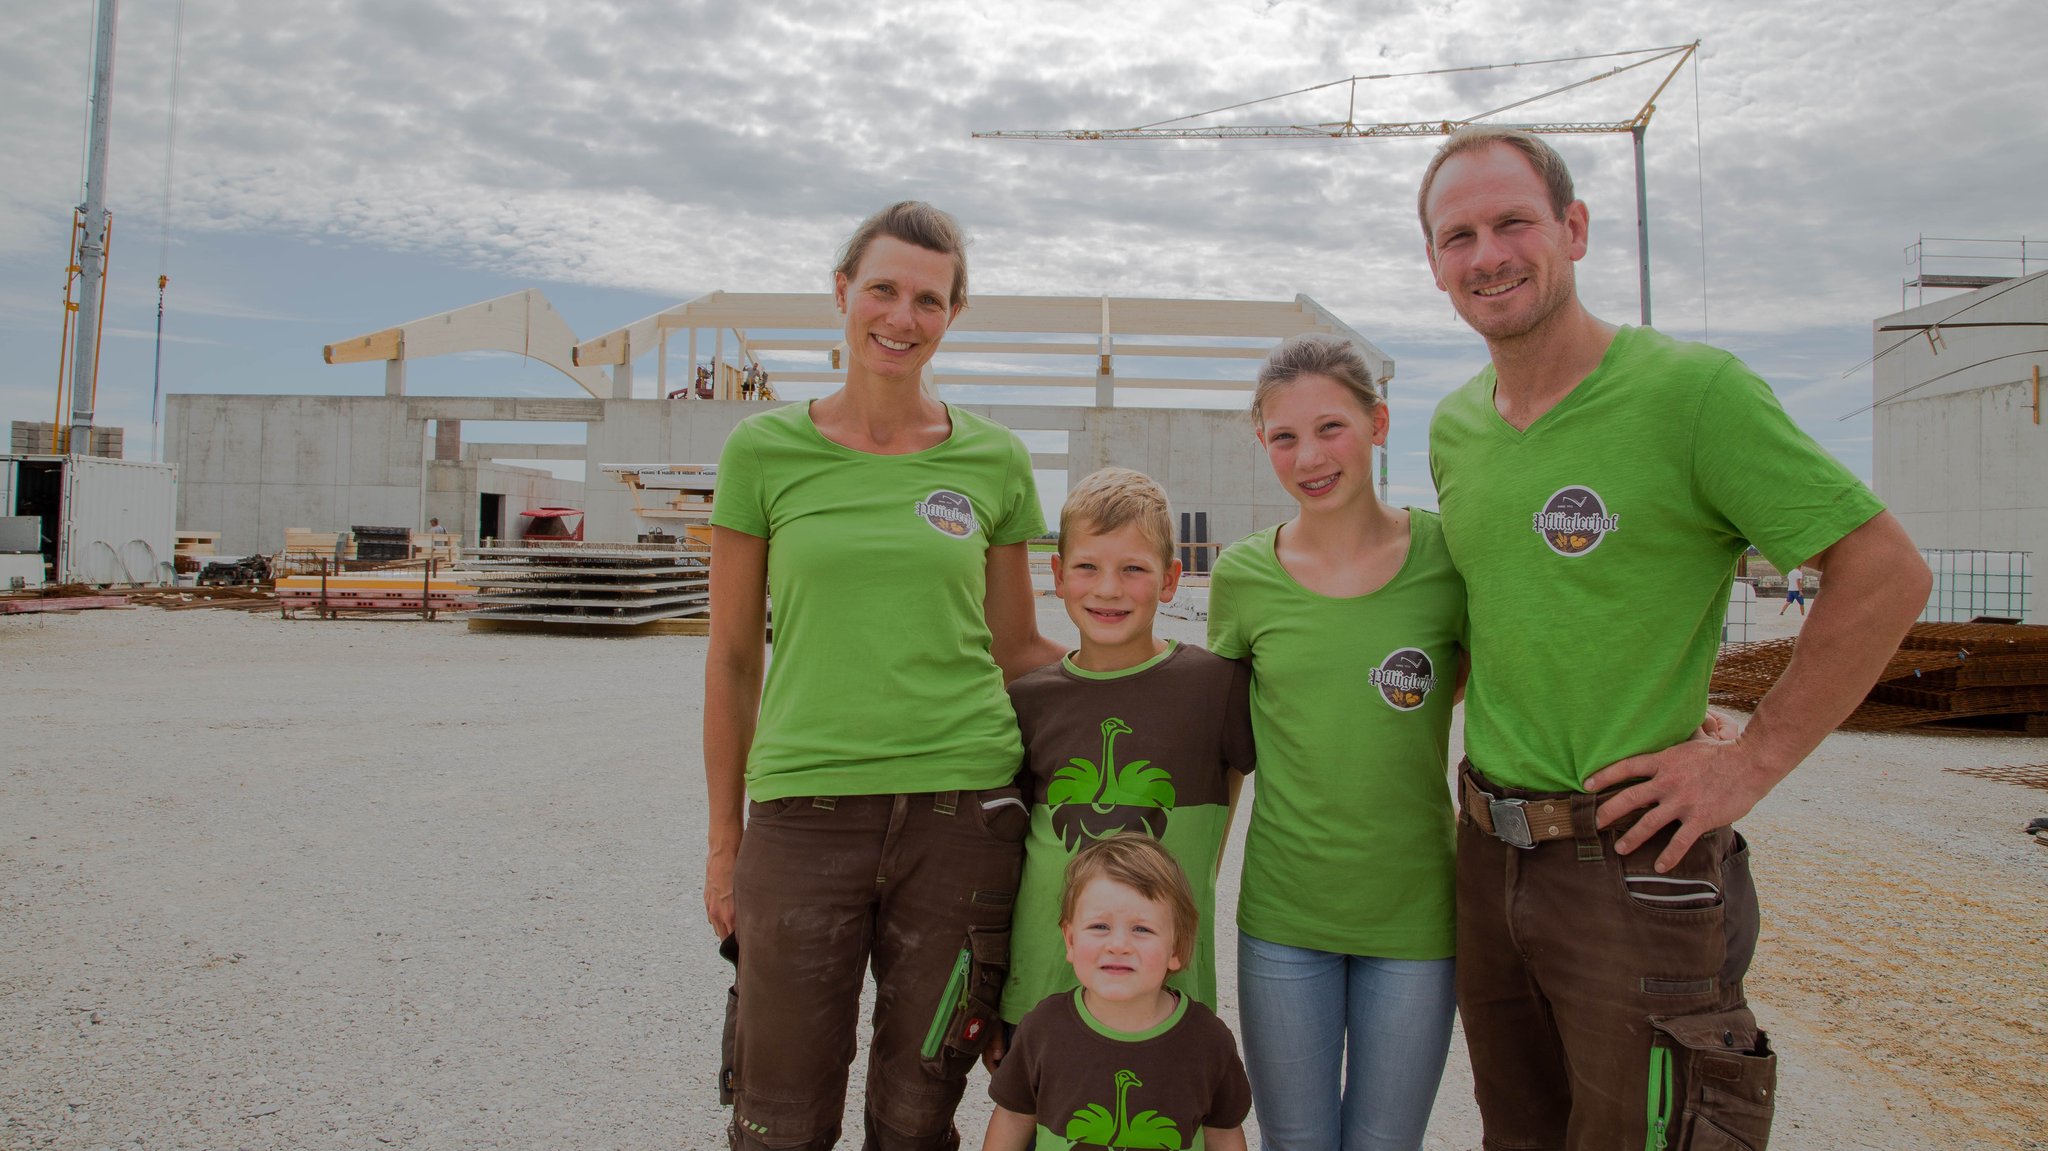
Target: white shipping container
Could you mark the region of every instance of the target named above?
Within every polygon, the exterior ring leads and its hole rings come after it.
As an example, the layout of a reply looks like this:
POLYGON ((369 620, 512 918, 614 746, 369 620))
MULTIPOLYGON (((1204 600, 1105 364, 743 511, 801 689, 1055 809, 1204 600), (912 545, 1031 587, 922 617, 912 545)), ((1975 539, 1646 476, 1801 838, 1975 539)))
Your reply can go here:
POLYGON ((176 503, 176 469, 174 465, 86 456, 15 456, 5 460, 7 499, 0 502, 0 512, 12 513, 26 486, 21 470, 61 467, 60 521, 57 533, 56 580, 61 583, 161 585, 173 582, 176 503))

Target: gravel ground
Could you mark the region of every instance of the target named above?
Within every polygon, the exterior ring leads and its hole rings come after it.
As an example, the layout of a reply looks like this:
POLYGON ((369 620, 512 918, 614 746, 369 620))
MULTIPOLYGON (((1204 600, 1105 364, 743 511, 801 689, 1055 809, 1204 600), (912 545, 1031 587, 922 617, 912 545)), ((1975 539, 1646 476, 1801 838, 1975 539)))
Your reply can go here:
MULTIPOLYGON (((702 638, 593 639, 469 633, 459 622, 281 620, 270 616, 143 609, 0 620, 0 1148, 712 1148, 725 1123, 711 1085, 726 974, 701 915, 702 788, 699 746, 702 638)), ((2048 1147, 2038 1116, 2048 1092, 2048 854, 2019 830, 2048 809, 2048 792, 1943 772, 1944 768, 2048 761, 2042 740, 1838 734, 1746 821, 1766 909, 1751 995, 1783 1053, 1777 1148, 2048 1147)), ((1476 1148, 1479 1131, 1461 1045, 1446 1075, 1427 1146, 1476 1148)), ((1228 881, 1220 919, 1225 1019, 1235 1021, 1228 881)), ((974 1147, 988 1106, 978 1072, 960 1122, 974 1147)), ((1757 638, 1790 632, 1797 620, 1765 614, 1757 638)), ((1055 603, 1043 602, 1047 630, 1072 636, 1055 603)), ((1166 633, 1198 640, 1201 625, 1165 620, 1166 633)))

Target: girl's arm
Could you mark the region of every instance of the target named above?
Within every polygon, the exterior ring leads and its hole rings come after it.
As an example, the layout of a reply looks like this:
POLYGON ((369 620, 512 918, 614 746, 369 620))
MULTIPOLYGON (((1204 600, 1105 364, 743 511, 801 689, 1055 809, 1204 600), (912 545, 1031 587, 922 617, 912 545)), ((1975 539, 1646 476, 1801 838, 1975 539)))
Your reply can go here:
POLYGON ((1020 542, 988 549, 985 589, 985 614, 992 636, 992 655, 1007 683, 1038 667, 1057 661, 1065 654, 1061 646, 1039 633, 1030 576, 1027 543, 1020 542))
MULTIPOLYGON (((1035 1138, 1035 1116, 1022 1114, 997 1106, 992 1113, 982 1147, 983 1151, 1029 1151, 1035 1138)), ((1240 1135, 1237 1145, 1238 1151, 1243 1151, 1244 1144, 1240 1135)))
POLYGON ((713 527, 715 559, 710 578, 712 613, 705 679, 703 750, 709 809, 709 827, 704 900, 707 919, 722 940, 735 930, 734 873, 744 822, 744 772, 758 717, 764 665, 767 540, 725 527, 713 527))

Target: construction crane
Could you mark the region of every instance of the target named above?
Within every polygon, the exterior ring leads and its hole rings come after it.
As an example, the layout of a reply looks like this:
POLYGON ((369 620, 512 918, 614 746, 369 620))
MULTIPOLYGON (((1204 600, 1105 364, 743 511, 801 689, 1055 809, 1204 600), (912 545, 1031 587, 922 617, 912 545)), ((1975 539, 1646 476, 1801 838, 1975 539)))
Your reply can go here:
POLYGON ((1150 140, 1331 139, 1403 138, 1448 135, 1463 127, 1660 62, 1671 64, 1651 95, 1630 119, 1592 122, 1527 122, 1502 125, 1538 134, 1588 134, 1629 133, 1633 136, 1638 218, 1639 291, 1641 323, 1651 325, 1651 298, 1644 139, 1659 98, 1686 63, 1693 60, 1701 41, 1678 45, 1491 65, 1466 66, 1377 75, 1357 75, 1142 126, 1116 129, 997 130, 972 132, 975 139, 1099 142, 1150 140), (1356 121, 1356 87, 1362 82, 1610 59, 1632 56, 1644 57, 1513 102, 1463 118, 1362 124, 1356 121), (1350 106, 1343 121, 1308 124, 1190 125, 1188 121, 1341 86, 1350 87, 1350 106))

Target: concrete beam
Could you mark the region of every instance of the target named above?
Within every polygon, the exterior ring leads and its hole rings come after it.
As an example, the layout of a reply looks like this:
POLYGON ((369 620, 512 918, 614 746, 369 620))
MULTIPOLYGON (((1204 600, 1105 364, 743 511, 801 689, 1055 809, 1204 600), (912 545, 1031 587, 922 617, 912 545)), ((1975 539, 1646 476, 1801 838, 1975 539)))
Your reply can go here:
POLYGON ((477 442, 464 445, 463 458, 467 460, 516 459, 581 461, 587 458, 586 446, 582 444, 544 444, 501 442, 477 442))

